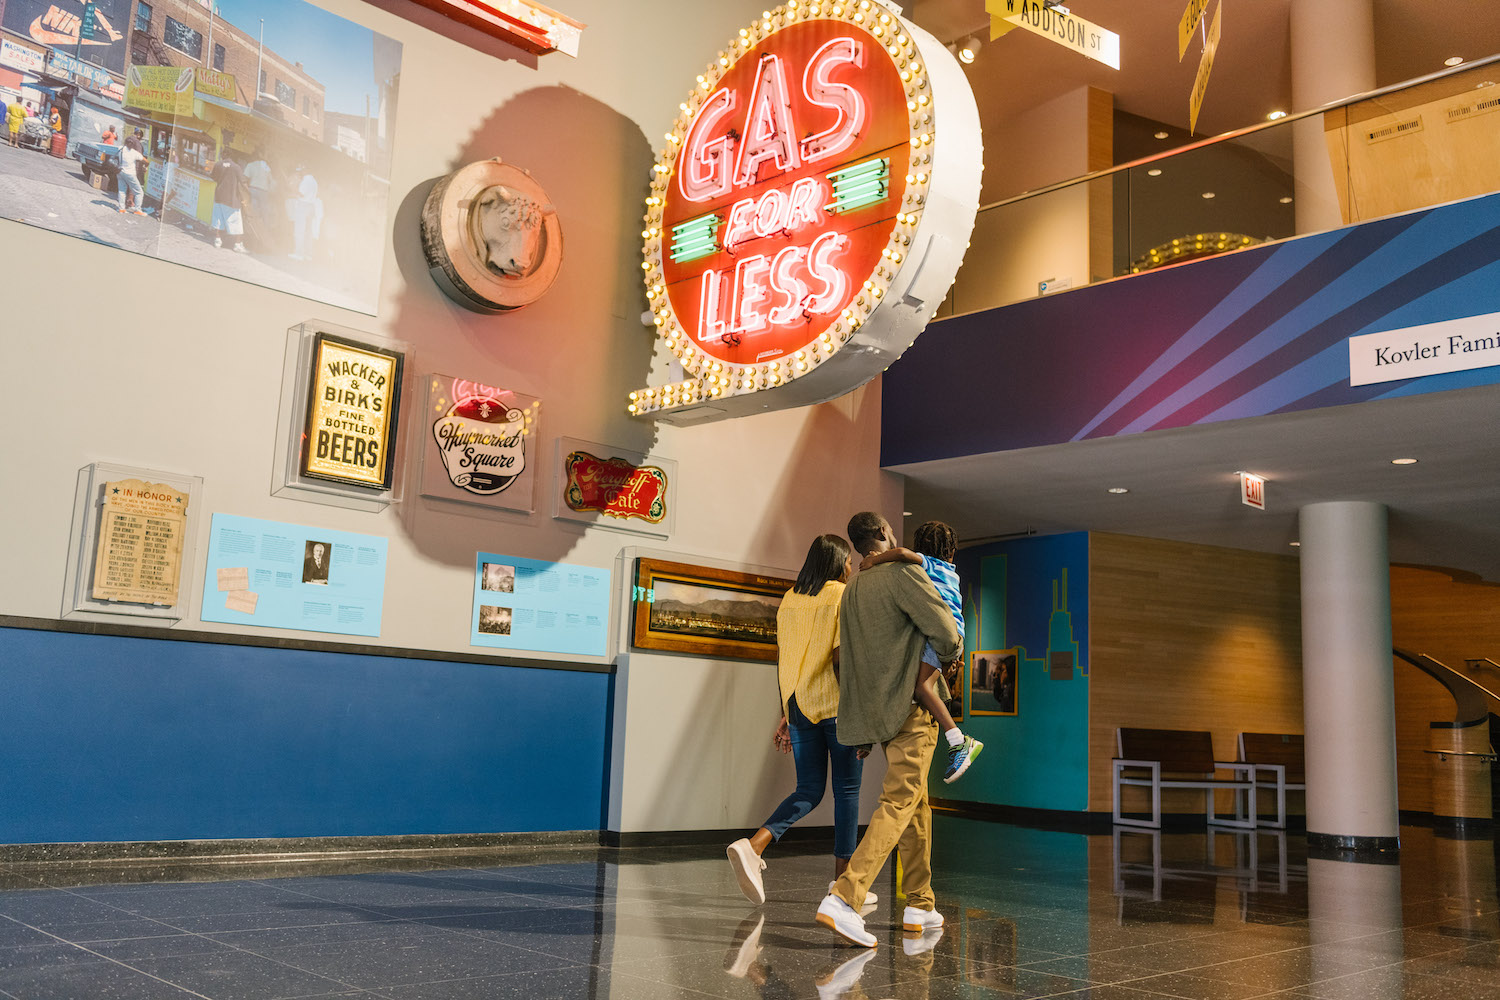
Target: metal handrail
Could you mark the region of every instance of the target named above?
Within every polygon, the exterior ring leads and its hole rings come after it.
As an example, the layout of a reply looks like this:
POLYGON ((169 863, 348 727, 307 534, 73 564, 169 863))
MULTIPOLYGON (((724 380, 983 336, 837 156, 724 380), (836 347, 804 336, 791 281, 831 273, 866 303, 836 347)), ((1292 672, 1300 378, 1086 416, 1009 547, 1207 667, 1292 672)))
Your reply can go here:
POLYGON ((1118 173, 1219 143, 1241 138, 1267 129, 1280 127, 1310 117, 1404 90, 1453 75, 1500 62, 1500 53, 1398 83, 1339 99, 1308 110, 1293 113, 1274 121, 1262 122, 1207 138, 1132 161, 1082 175, 980 206, 980 212, 1016 203, 1077 185, 1112 176, 1118 173))

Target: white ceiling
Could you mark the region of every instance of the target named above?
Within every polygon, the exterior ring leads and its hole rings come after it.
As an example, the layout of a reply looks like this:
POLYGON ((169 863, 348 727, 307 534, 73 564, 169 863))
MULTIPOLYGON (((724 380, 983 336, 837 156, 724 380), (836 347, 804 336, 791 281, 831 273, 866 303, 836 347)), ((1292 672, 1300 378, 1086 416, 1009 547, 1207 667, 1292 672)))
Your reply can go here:
POLYGON ((1500 385, 1200 426, 894 467, 907 476, 908 526, 933 518, 949 522, 965 542, 1014 533, 1095 530, 1286 554, 1295 553, 1298 508, 1315 502, 1356 500, 1384 503, 1390 510, 1390 555, 1393 562, 1444 567, 1500 582, 1500 385), (1237 472, 1244 470, 1267 478, 1265 511, 1241 503, 1237 472), (1416 465, 1395 466, 1392 458, 1419 458, 1416 465), (1108 494, 1110 487, 1127 487, 1128 494, 1108 494))

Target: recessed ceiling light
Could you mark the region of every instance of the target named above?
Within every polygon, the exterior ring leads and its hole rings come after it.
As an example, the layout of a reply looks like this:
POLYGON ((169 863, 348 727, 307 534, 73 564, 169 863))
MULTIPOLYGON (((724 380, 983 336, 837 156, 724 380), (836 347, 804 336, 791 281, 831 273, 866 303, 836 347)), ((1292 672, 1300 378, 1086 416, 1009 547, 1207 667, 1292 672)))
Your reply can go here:
POLYGON ((1453 56, 1446 59, 1444 65, 1449 66, 1455 66, 1460 64, 1465 60, 1460 56, 1453 56))
POLYGON ((903 512, 903 517, 909 517, 913 515, 913 511, 905 510, 903 512))
POLYGON ((1411 465, 1419 463, 1417 458, 1399 458, 1391 460, 1391 464, 1396 465, 1411 465))
POLYGON ((1279 204, 1290 204, 1293 202, 1293 198, 1290 196, 1284 196, 1279 199, 1279 204))
POLYGON ((1160 168, 1153 168, 1147 171, 1148 175, 1153 177, 1161 175, 1162 171, 1160 168))
POLYGON ((1287 117, 1287 112, 1279 109, 1278 110, 1274 110, 1267 115, 1267 120, 1274 121, 1287 117))
POLYGON ((1292 541, 1288 544, 1293 547, 1300 547, 1300 541, 1292 541))
POLYGON ((1165 131, 1159 131, 1153 134, 1155 139, 1162 140, 1167 139, 1170 135, 1165 131))
POLYGON ((1130 492, 1128 488, 1120 487, 1113 487, 1106 490, 1111 494, 1126 494, 1130 492))
POLYGON ((1210 191, 1211 192, 1204 192, 1201 198, 1210 200, 1216 197, 1215 193, 1210 191))

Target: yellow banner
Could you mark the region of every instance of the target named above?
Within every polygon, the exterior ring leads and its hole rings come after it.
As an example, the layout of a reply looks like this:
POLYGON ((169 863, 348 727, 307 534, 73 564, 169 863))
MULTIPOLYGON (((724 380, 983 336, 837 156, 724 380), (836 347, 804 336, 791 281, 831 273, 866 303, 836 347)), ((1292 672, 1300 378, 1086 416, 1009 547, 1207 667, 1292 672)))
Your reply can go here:
POLYGON ((191 117, 193 108, 194 86, 194 69, 170 66, 130 65, 127 74, 124 105, 151 112, 191 117))
POLYGON ((1183 13, 1178 26, 1179 61, 1181 61, 1196 29, 1201 22, 1211 0, 1190 0, 1183 13))
POLYGON ((1190 97, 1190 134, 1195 134, 1197 120, 1204 99, 1209 78, 1221 35, 1221 18, 1223 5, 1221 1, 1216 8, 1190 97))
POLYGON ((201 67, 195 69, 195 88, 198 95, 207 95, 230 101, 236 101, 236 81, 234 75, 201 67))
POLYGON ((1058 8, 1044 6, 1043 0, 986 0, 986 10, 991 16, 991 39, 999 37, 1016 26, 1051 40, 1080 54, 1116 69, 1120 66, 1120 35, 1058 8))

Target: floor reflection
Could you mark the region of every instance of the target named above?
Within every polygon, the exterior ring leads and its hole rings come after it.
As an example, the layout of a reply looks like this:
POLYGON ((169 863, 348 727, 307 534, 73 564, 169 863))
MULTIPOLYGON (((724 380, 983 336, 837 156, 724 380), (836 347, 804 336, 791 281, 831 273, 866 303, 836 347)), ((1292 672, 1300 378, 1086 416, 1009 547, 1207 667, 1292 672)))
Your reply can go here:
POLYGON ((843 946, 811 918, 831 872, 826 854, 780 847, 769 853, 764 906, 746 904, 718 846, 640 850, 566 849, 416 860, 137 868, 0 866, 0 997, 40 1000, 344 997, 404 1000, 797 998, 825 1000, 974 1000, 1068 996, 1084 1000, 1241 1000, 1270 995, 1302 1000, 1500 1000, 1500 919, 1493 840, 1451 840, 1420 828, 1405 828, 1399 866, 1308 859, 1303 837, 1278 832, 1085 835, 1030 830, 945 816, 937 819, 933 868, 943 928, 908 936, 899 927, 901 900, 887 872, 873 888, 882 897, 866 921, 880 945, 870 952, 843 946))

